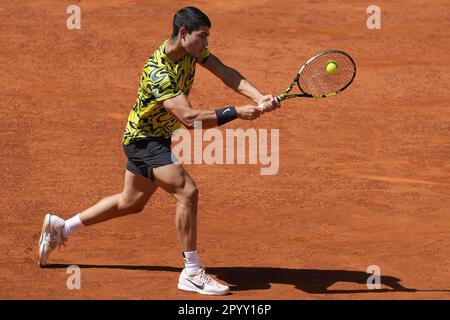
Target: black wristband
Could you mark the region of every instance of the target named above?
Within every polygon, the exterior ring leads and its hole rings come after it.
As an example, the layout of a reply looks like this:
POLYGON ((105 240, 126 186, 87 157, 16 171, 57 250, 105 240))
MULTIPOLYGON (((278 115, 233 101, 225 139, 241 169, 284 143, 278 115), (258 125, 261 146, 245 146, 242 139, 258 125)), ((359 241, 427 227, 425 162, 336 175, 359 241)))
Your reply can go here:
POLYGON ((237 119, 237 112, 235 107, 233 106, 227 106, 227 107, 220 109, 216 109, 215 112, 216 113, 218 126, 222 125, 233 120, 237 119))

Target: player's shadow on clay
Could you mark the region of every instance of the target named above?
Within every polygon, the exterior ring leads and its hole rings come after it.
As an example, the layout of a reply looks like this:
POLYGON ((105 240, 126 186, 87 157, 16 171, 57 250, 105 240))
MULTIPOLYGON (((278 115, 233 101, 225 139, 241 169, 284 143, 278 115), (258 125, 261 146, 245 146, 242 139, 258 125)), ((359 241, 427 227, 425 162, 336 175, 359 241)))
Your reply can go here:
MULTIPOLYGON (((212 267, 207 269, 208 273, 213 275, 229 284, 232 291, 263 290, 270 289, 272 284, 280 284, 291 285, 302 291, 313 294, 339 294, 362 293, 405 292, 430 291, 447 291, 445 290, 419 290, 405 287, 400 284, 401 279, 387 275, 381 275, 381 289, 368 289, 367 282, 370 274, 358 271, 336 270, 291 269, 281 268, 241 267, 212 267), (360 284, 362 289, 329 289, 336 283, 360 284)), ((81 269, 88 268, 122 269, 129 270, 163 271, 168 272, 182 272, 180 268, 166 266, 108 265, 89 265, 77 264, 81 269)), ((68 268, 69 264, 52 264, 45 268, 68 268)))
POLYGON ((269 289, 272 284, 283 284, 292 285, 296 288, 302 291, 313 294, 334 294, 386 292, 414 292, 418 290, 407 288, 400 284, 401 280, 393 276, 381 275, 381 281, 382 289, 368 289, 367 284, 368 279, 371 275, 367 273, 358 271, 336 270, 293 269, 279 268, 263 268, 241 267, 233 268, 214 268, 208 269, 211 273, 215 273, 218 278, 232 285, 232 291, 258 290, 269 289), (329 289, 336 283, 360 284, 362 289, 329 289))

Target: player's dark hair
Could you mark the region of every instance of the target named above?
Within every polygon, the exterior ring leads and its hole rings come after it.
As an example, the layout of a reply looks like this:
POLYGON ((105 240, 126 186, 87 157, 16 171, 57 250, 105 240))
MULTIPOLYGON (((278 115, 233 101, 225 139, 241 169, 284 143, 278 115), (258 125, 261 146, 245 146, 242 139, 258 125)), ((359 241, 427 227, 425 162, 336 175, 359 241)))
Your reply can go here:
POLYGON ((189 34, 197 30, 202 26, 206 26, 210 28, 211 26, 211 22, 207 15, 202 12, 202 11, 195 7, 189 6, 191 7, 186 7, 181 9, 174 15, 173 24, 173 31, 171 37, 172 39, 176 38, 181 28, 184 26, 189 34))

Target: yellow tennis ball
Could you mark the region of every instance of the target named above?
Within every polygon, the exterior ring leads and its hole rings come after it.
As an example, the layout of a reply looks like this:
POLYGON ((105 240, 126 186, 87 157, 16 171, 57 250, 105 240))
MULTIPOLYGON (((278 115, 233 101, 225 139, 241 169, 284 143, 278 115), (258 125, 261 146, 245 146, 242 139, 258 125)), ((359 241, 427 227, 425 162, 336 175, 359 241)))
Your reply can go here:
POLYGON ((337 68, 337 66, 335 62, 333 61, 331 61, 327 63, 326 67, 326 71, 330 74, 332 74, 336 72, 337 68))

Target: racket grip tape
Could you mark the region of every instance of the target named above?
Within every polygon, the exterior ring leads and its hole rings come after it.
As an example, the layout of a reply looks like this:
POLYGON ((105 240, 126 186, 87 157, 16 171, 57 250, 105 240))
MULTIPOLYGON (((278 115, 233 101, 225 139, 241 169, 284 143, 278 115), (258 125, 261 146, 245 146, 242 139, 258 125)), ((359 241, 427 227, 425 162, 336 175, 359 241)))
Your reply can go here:
MULTIPOLYGON (((264 107, 265 103, 263 103, 259 105, 258 106, 257 108, 261 111, 265 110, 264 109, 264 107)), ((277 96, 275 98, 280 104, 280 98, 277 96)))

